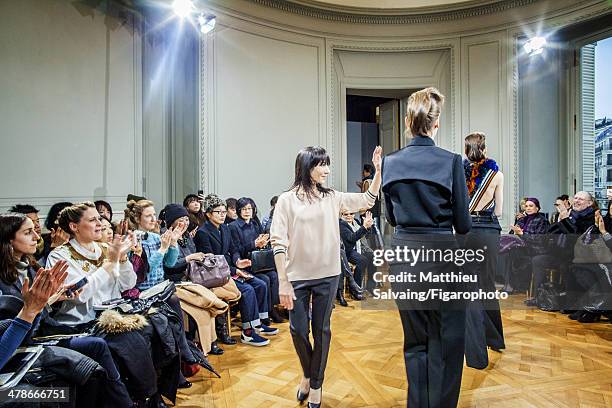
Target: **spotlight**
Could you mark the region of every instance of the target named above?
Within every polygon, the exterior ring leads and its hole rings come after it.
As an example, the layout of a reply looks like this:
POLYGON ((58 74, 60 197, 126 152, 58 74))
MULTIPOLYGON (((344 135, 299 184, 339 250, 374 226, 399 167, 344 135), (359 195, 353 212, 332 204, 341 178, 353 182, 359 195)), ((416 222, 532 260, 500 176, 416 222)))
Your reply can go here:
POLYGON ((207 15, 200 14, 198 18, 198 22, 200 26, 200 30, 202 34, 206 34, 213 30, 215 26, 216 22, 216 16, 211 14, 207 15))
POLYGON ((547 43, 546 37, 537 36, 530 39, 524 44, 524 48, 527 54, 531 56, 537 55, 542 53, 547 43))
POLYGON ((193 4, 192 0, 174 0, 172 7, 175 14, 181 19, 189 16, 195 8, 193 4))

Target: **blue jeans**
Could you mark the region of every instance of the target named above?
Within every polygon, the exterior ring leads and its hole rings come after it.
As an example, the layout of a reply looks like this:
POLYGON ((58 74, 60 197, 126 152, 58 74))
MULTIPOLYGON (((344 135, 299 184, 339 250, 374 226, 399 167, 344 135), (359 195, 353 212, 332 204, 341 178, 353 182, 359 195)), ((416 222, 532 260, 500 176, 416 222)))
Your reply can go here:
POLYGON ((257 277, 253 278, 243 282, 234 280, 242 296, 239 302, 239 306, 242 322, 243 329, 253 328, 261 324, 260 319, 264 319, 268 318, 268 312, 269 308, 268 301, 268 289, 266 283, 257 277))

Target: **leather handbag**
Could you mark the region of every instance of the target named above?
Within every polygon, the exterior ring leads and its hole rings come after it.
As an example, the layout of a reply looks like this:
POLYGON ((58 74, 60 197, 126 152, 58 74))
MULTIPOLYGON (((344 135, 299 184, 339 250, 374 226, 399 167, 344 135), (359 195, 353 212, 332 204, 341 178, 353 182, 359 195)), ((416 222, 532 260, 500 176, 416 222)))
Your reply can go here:
POLYGON ((187 271, 187 275, 192 282, 203 286, 210 289, 223 286, 230 281, 230 268, 224 256, 222 255, 213 255, 205 257, 203 261, 194 260, 190 261, 187 271))
POLYGON ((612 253, 604 241, 601 235, 596 233, 595 226, 590 226, 587 231, 578 238, 574 247, 574 258, 573 263, 578 264, 608 264, 612 263, 612 253))
POLYGON ((261 250, 256 250, 251 252, 251 263, 252 261, 251 270, 254 274, 259 273, 275 270, 276 265, 274 259, 274 254, 272 249, 263 249, 261 250))

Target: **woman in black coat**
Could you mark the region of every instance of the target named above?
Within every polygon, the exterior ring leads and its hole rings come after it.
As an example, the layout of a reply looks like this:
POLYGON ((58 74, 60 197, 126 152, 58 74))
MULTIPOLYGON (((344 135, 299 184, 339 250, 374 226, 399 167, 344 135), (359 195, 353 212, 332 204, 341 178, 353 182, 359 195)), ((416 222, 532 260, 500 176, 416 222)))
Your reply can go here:
MULTIPOLYGON (((436 88, 427 88, 410 95, 407 108, 406 125, 413 137, 408 146, 385 157, 382 166, 382 190, 385 197, 387 221, 396 227, 392 242, 392 248, 435 249, 452 249, 458 247, 452 230, 462 235, 470 231, 471 221, 468 211, 467 190, 460 156, 435 146, 434 139, 438 129, 444 97, 436 88)), ((436 408, 457 406, 462 376, 464 348, 465 314, 462 304, 426 302, 411 300, 397 300, 404 333, 404 355, 409 386, 407 406, 436 408)), ((391 275, 401 275, 406 272, 418 275, 420 271, 431 271, 435 277, 458 271, 454 264, 446 262, 419 263, 403 262, 390 262, 391 275)), ((421 282, 391 283, 395 293, 421 292, 432 288, 421 282)), ((457 292, 462 289, 453 284, 443 284, 436 287, 445 291, 457 292)))

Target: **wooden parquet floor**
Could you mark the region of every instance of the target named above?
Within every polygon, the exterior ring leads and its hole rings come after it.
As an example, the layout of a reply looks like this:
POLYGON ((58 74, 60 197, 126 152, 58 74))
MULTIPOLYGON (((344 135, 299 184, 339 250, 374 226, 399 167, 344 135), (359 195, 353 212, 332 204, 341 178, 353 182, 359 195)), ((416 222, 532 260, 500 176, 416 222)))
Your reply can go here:
MULTIPOLYGON (((501 353, 489 351, 490 363, 488 369, 480 370, 464 367, 459 407, 499 408, 541 407, 545 408, 584 407, 612 407, 612 323, 582 324, 571 320, 565 315, 530 309, 524 310, 508 309, 502 311, 507 349, 501 353)), ((406 407, 406 383, 402 351, 402 330, 397 311, 361 310, 358 302, 350 302, 348 308, 336 307, 332 316, 332 343, 323 390, 323 407, 406 407)), ((272 338, 269 346, 260 348, 239 344, 235 346, 224 346, 225 354, 221 356, 211 356, 210 361, 223 377, 218 379, 202 371, 192 378, 193 387, 179 392, 177 407, 245 408, 298 407, 294 394, 301 374, 289 333, 288 323, 278 325, 282 333, 272 338)), ((233 331, 234 338, 239 334, 238 330, 233 331)))

